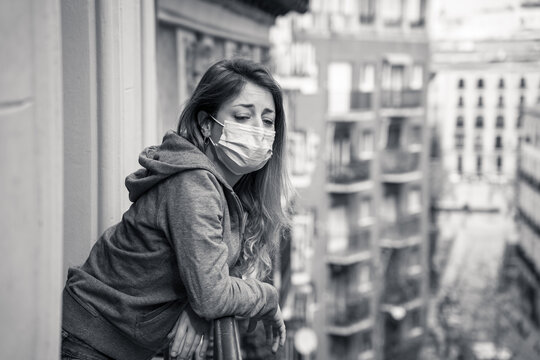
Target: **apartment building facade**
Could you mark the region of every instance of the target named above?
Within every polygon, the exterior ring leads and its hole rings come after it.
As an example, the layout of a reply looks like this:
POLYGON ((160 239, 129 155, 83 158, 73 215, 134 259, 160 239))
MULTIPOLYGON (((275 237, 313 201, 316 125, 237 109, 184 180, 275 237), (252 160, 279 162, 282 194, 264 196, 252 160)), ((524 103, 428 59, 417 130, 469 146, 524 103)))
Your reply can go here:
POLYGON ((310 1, 310 12, 302 15, 291 14, 277 21, 274 39, 276 73, 281 84, 295 101, 288 114, 293 124, 292 132, 298 149, 308 149, 309 161, 294 161, 302 152, 293 150, 292 173, 310 173, 307 181, 299 176, 297 209, 309 212, 313 223, 311 277, 316 297, 311 316, 318 344, 311 357, 319 359, 417 359, 424 336, 428 286, 427 256, 428 252, 427 169, 426 91, 429 69, 429 50, 425 24, 426 1, 346 1, 310 1))
POLYGON ((481 62, 477 63, 435 64, 436 77, 433 81, 433 100, 434 105, 433 114, 438 122, 442 139, 445 168, 453 175, 454 179, 483 180, 505 182, 514 179, 516 171, 515 162, 519 132, 523 122, 520 112, 523 108, 534 104, 540 99, 540 73, 536 63, 481 62))
POLYGON ((537 211, 540 206, 540 105, 522 109, 523 127, 521 133, 521 140, 518 148, 516 182, 516 215, 518 232, 517 241, 508 244, 505 253, 505 260, 501 268, 500 293, 498 300, 500 312, 498 323, 501 335, 501 341, 514 354, 519 354, 519 359, 537 359, 540 355, 540 222, 537 211))

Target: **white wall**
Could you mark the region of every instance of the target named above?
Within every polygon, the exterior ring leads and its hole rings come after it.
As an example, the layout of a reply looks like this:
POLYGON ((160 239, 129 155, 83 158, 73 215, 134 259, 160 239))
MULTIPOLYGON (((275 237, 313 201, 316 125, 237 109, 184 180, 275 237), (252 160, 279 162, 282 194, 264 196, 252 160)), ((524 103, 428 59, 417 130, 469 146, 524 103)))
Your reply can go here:
POLYGON ((144 147, 158 143, 157 128, 155 48, 155 14, 153 1, 128 0, 114 1, 78 1, 62 0, 62 18, 64 106, 65 211, 64 222, 65 240, 64 279, 69 266, 81 264, 87 257, 91 247, 105 229, 118 221, 130 204, 124 182, 126 176, 138 168, 138 155, 144 147))
POLYGON ((2 174, 0 178, 0 226, 2 230, 0 272, 0 359, 57 359, 60 339, 60 306, 62 259, 62 184, 63 180, 62 137, 61 57, 60 38, 60 9, 58 0, 45 0, 39 1, 22 0, 11 2, 0 2, 0 142, 0 151, 3 155, 2 174))

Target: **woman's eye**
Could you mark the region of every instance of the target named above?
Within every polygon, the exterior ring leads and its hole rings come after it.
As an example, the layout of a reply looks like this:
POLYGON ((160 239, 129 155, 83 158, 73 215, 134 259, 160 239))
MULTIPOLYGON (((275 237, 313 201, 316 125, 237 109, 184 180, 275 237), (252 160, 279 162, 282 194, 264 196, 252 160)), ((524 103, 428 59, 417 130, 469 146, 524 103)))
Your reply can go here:
POLYGON ((269 126, 273 126, 274 124, 274 120, 270 119, 263 119, 264 124, 269 126))
POLYGON ((242 121, 249 120, 250 118, 250 116, 244 115, 237 115, 236 114, 235 119, 242 121))

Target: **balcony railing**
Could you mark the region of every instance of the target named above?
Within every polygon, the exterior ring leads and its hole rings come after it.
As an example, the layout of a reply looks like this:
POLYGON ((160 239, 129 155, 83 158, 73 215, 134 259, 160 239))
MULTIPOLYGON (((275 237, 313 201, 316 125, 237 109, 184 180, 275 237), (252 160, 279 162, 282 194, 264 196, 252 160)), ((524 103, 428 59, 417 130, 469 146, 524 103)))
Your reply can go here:
POLYGON ((362 110, 371 109, 372 107, 372 93, 370 92, 352 91, 350 95, 350 106, 351 110, 362 110))
POLYGON ((382 230, 382 238, 389 240, 404 240, 408 238, 420 235, 421 228, 420 215, 419 214, 415 215, 404 216, 399 218, 394 222, 389 222, 385 224, 382 230))
MULTIPOLYGON (((348 240, 347 247, 341 250, 337 251, 330 251, 328 255, 348 255, 352 253, 356 253, 370 250, 370 229, 364 229, 360 230, 355 230, 348 236, 348 240)), ((330 232, 329 238, 330 236, 329 242, 332 242, 332 235, 330 232)))
POLYGON ((421 294, 421 282, 417 279, 387 279, 386 285, 383 294, 383 303, 386 305, 402 305, 409 302, 419 298, 421 294))
POLYGON ((369 180, 370 176, 370 172, 371 160, 354 160, 347 164, 329 164, 328 169, 328 178, 330 183, 343 184, 349 184, 369 180))
POLYGON ((337 296, 329 310, 329 323, 334 326, 340 326, 344 327, 353 325, 369 317, 370 313, 370 298, 364 294, 347 294, 345 297, 337 296))
POLYGON ((420 153, 413 153, 399 149, 393 150, 385 150, 382 155, 382 172, 385 174, 400 174, 404 173, 413 172, 419 170, 420 160, 420 153))
MULTIPOLYGON (((236 319, 233 316, 216 319, 213 322, 213 332, 210 338, 210 346, 212 346, 207 353, 207 357, 210 356, 215 360, 242 360, 239 333, 236 319)), ((171 360, 168 348, 163 350, 163 360, 171 360)))
POLYGON ((362 24, 373 24, 375 19, 375 15, 371 13, 361 13, 359 17, 361 25, 362 24))
POLYGON ((414 90, 407 89, 403 90, 383 90, 381 93, 381 104, 383 108, 409 108, 420 107, 422 104, 422 90, 414 90))

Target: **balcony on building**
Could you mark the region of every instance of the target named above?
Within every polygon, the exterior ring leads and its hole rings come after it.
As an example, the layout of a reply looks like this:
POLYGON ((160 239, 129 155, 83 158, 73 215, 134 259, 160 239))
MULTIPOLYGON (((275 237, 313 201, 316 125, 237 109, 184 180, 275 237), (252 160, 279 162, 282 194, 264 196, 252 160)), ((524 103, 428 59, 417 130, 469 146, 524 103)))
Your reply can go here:
POLYGON ((371 264, 362 263, 351 266, 346 266, 334 265, 330 267, 329 301, 327 307, 327 332, 333 335, 344 336, 348 336, 370 328, 373 324, 371 314, 372 287, 371 278, 371 264))
POLYGON ((417 180, 421 178, 420 166, 421 162, 422 126, 411 123, 410 117, 390 117, 388 124, 387 130, 383 130, 383 134, 386 138, 386 142, 380 156, 382 178, 383 182, 392 183, 403 183, 417 180))
POLYGON ((370 167, 371 169, 371 160, 360 160, 354 159, 350 162, 345 164, 334 163, 330 163, 328 167, 328 176, 327 191, 337 193, 348 193, 362 191, 371 189, 372 185, 370 167))
POLYGON ((350 98, 350 108, 351 112, 357 111, 368 110, 372 110, 372 100, 373 96, 372 92, 368 92, 357 90, 353 90, 355 91, 351 91, 350 98))
POLYGON ((349 62, 331 62, 328 66, 327 105, 327 115, 331 121, 352 121, 373 120, 373 94, 375 87, 375 81, 376 67, 374 63, 369 62, 363 63, 357 66, 349 62), (358 82, 353 76, 353 69, 357 69, 360 75, 358 82))
POLYGON ((347 229, 345 232, 339 230, 329 231, 327 262, 330 264, 345 266, 353 264, 371 259, 371 229, 368 227, 364 228, 360 228, 354 229, 350 234, 347 229))
POLYGON ((420 167, 420 153, 398 148, 392 149, 385 149, 381 155, 382 177, 383 181, 389 183, 402 183, 417 180, 421 178, 420 167))
POLYGON ((381 115, 388 116, 402 114, 409 114, 407 115, 419 114, 423 112, 424 81, 425 65, 417 61, 408 53, 388 53, 384 55, 384 60, 381 77, 381 88, 380 95, 381 115))
POLYGON ((419 358, 422 345, 422 339, 423 329, 419 324, 420 317, 416 315, 413 321, 408 313, 405 318, 401 320, 397 320, 392 317, 391 314, 387 314, 384 323, 384 342, 383 346, 384 356, 385 359, 417 359, 419 358))
POLYGON ((370 316, 371 311, 370 302, 370 295, 365 293, 360 293, 356 294, 346 294, 345 297, 341 297, 334 299, 327 309, 328 313, 328 333, 340 336, 347 336, 369 328, 372 326, 373 322, 370 316))
POLYGON ((421 240, 421 213, 416 214, 402 215, 393 221, 386 221, 382 229, 380 246, 384 247, 393 248, 402 248, 417 245, 421 240))
POLYGON ((329 336, 330 342, 330 354, 332 354, 332 359, 349 360, 371 360, 375 359, 375 352, 373 346, 373 331, 369 329, 348 336, 332 335, 329 336))
POLYGON ((409 309, 417 307, 420 301, 421 303, 421 289, 422 283, 420 278, 408 277, 391 272, 392 276, 387 274, 384 288, 382 296, 382 304, 384 305, 383 309, 391 309, 392 306, 401 306, 406 311, 409 309))
POLYGON ((383 108, 414 108, 422 106, 422 90, 403 89, 401 90, 381 90, 381 104, 383 108))
POLYGON ((381 309, 384 317, 384 348, 385 358, 390 359, 402 358, 407 359, 417 359, 421 344, 424 330, 422 326, 422 315, 425 311, 424 301, 421 297, 421 280, 414 281, 405 279, 391 282, 387 280, 387 285, 384 290, 381 309))
POLYGON ((365 154, 373 155, 373 139, 372 132, 367 131, 354 122, 337 122, 329 124, 329 130, 332 136, 330 147, 330 155, 327 170, 327 191, 334 193, 351 193, 368 190, 372 188, 373 184, 371 180, 371 158, 365 154))

